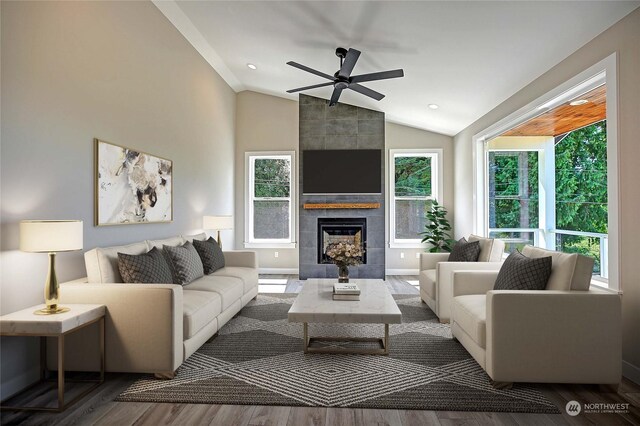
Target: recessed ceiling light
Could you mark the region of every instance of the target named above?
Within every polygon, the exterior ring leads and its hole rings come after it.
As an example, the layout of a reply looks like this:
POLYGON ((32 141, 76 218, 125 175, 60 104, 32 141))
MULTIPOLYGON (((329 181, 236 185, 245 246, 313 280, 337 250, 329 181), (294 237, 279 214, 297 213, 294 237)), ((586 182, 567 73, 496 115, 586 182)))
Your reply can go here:
POLYGON ((587 99, 579 99, 571 102, 570 103, 571 106, 576 106, 583 105, 589 102, 587 99))
POLYGON ((251 63, 247 63, 247 67, 253 70, 256 70, 257 68, 257 66, 251 63))
POLYGON ((439 105, 435 104, 429 104, 428 106, 430 109, 435 110, 439 108, 439 105))

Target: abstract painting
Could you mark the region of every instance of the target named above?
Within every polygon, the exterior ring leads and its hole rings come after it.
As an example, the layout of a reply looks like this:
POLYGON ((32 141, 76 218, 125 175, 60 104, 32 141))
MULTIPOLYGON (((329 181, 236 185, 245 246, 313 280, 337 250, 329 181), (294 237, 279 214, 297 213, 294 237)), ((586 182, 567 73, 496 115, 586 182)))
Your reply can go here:
POLYGON ((145 223, 169 222, 173 221, 172 196, 172 176, 173 161, 155 156, 133 149, 95 139, 96 163, 96 195, 95 218, 96 226, 145 223))

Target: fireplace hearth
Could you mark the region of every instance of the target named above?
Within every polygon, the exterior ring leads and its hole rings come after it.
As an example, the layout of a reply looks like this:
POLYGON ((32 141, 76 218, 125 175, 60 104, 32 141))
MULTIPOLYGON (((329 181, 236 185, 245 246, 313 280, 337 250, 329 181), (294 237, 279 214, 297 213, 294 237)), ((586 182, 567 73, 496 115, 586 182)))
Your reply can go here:
POLYGON ((329 244, 342 242, 352 244, 361 245, 365 248, 362 263, 366 265, 366 222, 366 218, 318 218, 318 245, 318 264, 329 264, 333 263, 330 258, 326 255, 326 249, 329 244))

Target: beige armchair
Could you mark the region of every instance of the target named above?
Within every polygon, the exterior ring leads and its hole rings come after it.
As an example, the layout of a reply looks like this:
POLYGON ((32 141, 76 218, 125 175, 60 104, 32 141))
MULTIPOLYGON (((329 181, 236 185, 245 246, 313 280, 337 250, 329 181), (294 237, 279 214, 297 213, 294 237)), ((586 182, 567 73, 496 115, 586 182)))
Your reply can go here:
POLYGON ((467 270, 499 270, 502 263, 502 257, 505 245, 503 241, 470 235, 468 241, 480 241, 481 251, 477 262, 447 262, 450 253, 421 253, 419 280, 421 298, 439 318, 441 322, 446 323, 450 321, 450 308, 453 296, 452 285, 452 275, 454 271, 467 270))
POLYGON ((545 291, 492 290, 499 271, 457 271, 453 273, 453 297, 451 324, 452 333, 489 375, 496 385, 503 386, 513 382, 619 384, 621 377, 621 298, 619 294, 603 290, 589 290, 593 259, 575 254, 560 253, 526 246, 522 253, 530 257, 552 256, 552 272, 545 291))

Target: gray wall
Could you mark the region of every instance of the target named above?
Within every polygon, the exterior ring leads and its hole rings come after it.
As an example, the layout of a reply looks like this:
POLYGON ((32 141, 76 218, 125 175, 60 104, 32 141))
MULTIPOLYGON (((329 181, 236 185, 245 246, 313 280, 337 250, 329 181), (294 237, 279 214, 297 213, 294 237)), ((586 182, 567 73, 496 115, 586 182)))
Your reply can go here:
MULTIPOLYGON (((232 214, 234 206, 234 158, 235 94, 151 2, 1 2, 1 84, 2 88, 1 159, 1 314, 42 303, 47 255, 18 252, 18 222, 22 219, 84 219, 84 249, 112 245, 199 231, 205 214, 232 214), (174 160, 174 223, 102 227, 93 227, 94 179, 93 137, 141 149, 174 160)), ((2 338, 1 392, 3 399, 37 374, 36 343, 22 338, 2 338)), ((62 281, 85 276, 82 252, 58 255, 58 277, 62 281)), ((228 232, 222 237, 231 243, 234 234, 228 232)))
MULTIPOLYGON (((254 151, 298 151, 298 102, 250 91, 244 91, 237 94, 236 114, 235 193, 235 229, 236 245, 238 249, 242 248, 245 240, 245 224, 244 220, 246 172, 245 167, 245 152, 254 151)), ((258 253, 259 264, 261 271, 280 272, 287 271, 295 273, 298 267, 298 248, 251 248, 258 253)), ((294 202, 293 218, 297 218, 297 198, 294 202)), ((295 232, 297 236, 297 219, 295 232)))
POLYGON ((640 384, 640 332, 640 264, 637 260, 637 239, 640 234, 640 222, 637 217, 640 206, 640 169, 637 162, 640 157, 640 146, 638 140, 640 133, 640 50, 638 46, 640 39, 640 8, 631 13, 494 109, 455 136, 455 203, 456 209, 455 226, 457 239, 473 231, 472 215, 459 212, 473 212, 473 163, 472 136, 550 91, 614 52, 618 52, 618 127, 619 149, 618 168, 609 171, 619 175, 619 226, 620 282, 623 293, 623 372, 640 384))
MULTIPOLYGON (((334 195, 330 196, 304 195, 302 191, 304 164, 300 155, 299 162, 299 274, 301 279, 331 277, 337 277, 337 269, 335 265, 321 265, 317 263, 317 217, 358 217, 367 219, 367 264, 350 267, 350 277, 385 278, 385 227, 384 158, 382 160, 380 174, 382 193, 369 195, 334 195), (302 206, 306 203, 325 203, 329 202, 377 202, 382 206, 377 209, 331 209, 305 210, 302 206)), ((385 125, 384 113, 340 103, 330 108, 327 100, 305 95, 299 95, 299 115, 300 131, 299 136, 300 152, 307 150, 368 149, 379 149, 383 158, 384 152, 385 125)))
MULTIPOLYGON (((386 133, 385 143, 387 153, 386 158, 388 163, 389 157, 388 153, 390 149, 420 149, 437 148, 443 150, 443 193, 438 201, 447 208, 449 221, 453 224, 454 212, 454 188, 453 179, 454 175, 453 148, 453 138, 448 136, 398 124, 387 122, 385 129, 386 133)), ((405 248, 387 248, 386 263, 387 272, 407 274, 417 274, 419 270, 419 259, 415 255, 425 251, 425 245, 421 243, 420 247, 405 248)), ((385 180, 387 187, 388 196, 390 180, 388 176, 385 180)), ((391 237, 387 222, 387 237, 390 242, 391 237)))

